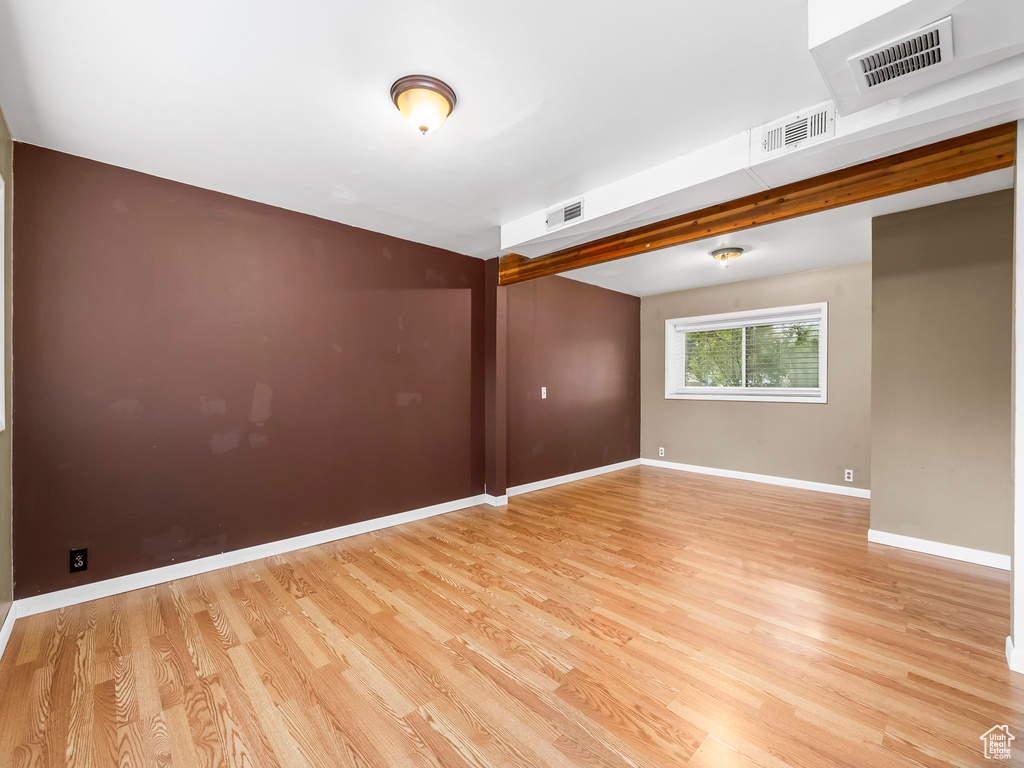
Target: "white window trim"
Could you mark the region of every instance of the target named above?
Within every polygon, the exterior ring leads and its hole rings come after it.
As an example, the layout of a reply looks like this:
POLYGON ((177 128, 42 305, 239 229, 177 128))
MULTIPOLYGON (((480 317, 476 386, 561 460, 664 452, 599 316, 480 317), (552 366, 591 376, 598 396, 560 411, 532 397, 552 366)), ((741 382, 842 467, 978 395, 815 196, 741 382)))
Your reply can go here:
MULTIPOLYGON (((808 304, 671 319, 666 321, 665 334, 665 399, 792 403, 827 403, 827 384, 828 302, 808 304), (819 387, 811 389, 783 388, 756 388, 756 394, 750 394, 755 388, 739 387, 694 387, 683 393, 673 391, 672 371, 673 363, 672 347, 674 333, 679 330, 690 332, 694 331, 713 330, 759 324, 815 318, 819 316, 819 387)), ((745 349, 746 334, 742 334, 745 349)), ((747 362, 743 354, 743 366, 747 362)))

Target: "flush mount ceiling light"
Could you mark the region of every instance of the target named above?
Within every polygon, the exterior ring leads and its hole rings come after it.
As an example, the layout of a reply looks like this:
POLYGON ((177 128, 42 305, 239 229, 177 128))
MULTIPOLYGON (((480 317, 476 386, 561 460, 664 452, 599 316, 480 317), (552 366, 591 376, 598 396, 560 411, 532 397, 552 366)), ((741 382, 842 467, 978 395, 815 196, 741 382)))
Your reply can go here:
POLYGON ((391 98, 407 123, 424 134, 434 130, 441 126, 454 109, 457 100, 453 89, 441 80, 427 75, 410 75, 398 79, 391 87, 391 98))
POLYGON ((730 259, 737 258, 743 253, 744 249, 737 247, 733 247, 729 248, 722 248, 711 251, 710 255, 720 263, 724 268, 728 268, 730 259))

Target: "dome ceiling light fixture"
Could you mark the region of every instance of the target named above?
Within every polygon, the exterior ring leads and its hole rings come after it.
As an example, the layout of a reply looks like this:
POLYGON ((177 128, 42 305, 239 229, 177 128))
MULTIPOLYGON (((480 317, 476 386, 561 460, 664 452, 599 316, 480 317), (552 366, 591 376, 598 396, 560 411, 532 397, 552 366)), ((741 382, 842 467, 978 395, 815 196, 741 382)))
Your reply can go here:
POLYGON ((715 259, 720 262, 723 268, 728 268, 730 259, 739 257, 745 250, 739 247, 727 247, 710 251, 710 255, 715 259))
POLYGON ((392 100, 407 123, 418 130, 424 135, 439 128, 454 109, 457 101, 456 95, 452 88, 439 79, 426 75, 409 75, 396 80, 390 91, 392 100))

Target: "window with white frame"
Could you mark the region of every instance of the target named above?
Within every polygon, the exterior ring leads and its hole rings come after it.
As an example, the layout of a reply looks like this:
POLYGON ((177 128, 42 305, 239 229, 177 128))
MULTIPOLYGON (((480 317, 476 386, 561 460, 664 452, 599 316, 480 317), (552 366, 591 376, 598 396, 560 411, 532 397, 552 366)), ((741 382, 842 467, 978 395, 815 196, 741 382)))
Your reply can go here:
POLYGON ((812 304, 667 320, 666 325, 666 399, 745 400, 775 402, 827 402, 827 303, 812 304))

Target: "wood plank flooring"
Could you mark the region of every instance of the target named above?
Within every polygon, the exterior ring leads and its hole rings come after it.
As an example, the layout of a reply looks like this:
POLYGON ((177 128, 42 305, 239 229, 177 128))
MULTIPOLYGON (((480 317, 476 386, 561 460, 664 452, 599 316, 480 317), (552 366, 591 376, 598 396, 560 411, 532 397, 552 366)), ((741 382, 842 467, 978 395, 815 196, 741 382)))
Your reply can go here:
POLYGON ((476 508, 19 620, 0 665, 0 766, 332 767, 337 766, 832 766, 987 766, 979 736, 994 725, 1009 724, 1024 758, 1024 678, 1008 672, 1003 655, 1009 608, 1009 574, 866 543, 868 501, 640 467, 514 498, 507 509, 476 508))

